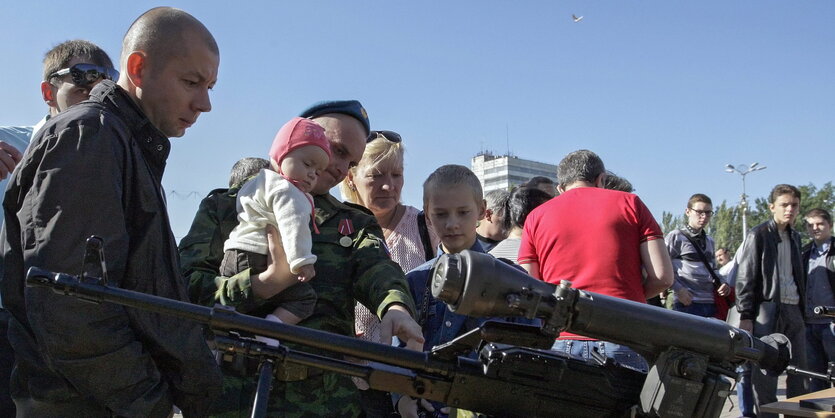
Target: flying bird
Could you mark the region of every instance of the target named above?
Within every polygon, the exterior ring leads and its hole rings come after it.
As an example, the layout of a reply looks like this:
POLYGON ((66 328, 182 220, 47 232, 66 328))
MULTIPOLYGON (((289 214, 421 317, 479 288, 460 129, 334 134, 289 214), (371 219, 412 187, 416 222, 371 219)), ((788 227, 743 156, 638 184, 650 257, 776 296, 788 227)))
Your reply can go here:
POLYGON ((575 23, 580 22, 584 17, 585 16, 581 16, 577 17, 576 15, 572 14, 572 18, 575 23))

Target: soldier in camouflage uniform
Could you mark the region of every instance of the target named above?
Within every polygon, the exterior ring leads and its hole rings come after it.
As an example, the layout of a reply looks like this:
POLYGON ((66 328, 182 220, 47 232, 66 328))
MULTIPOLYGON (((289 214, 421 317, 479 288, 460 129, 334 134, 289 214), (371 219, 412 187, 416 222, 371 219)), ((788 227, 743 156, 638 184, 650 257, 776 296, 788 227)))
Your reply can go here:
MULTIPOLYGON (((382 231, 371 213, 360 206, 341 203, 327 192, 344 178, 349 166, 359 160, 363 152, 369 127, 364 109, 354 100, 319 104, 305 111, 302 116, 312 118, 325 127, 334 157, 313 192, 316 211, 315 221, 320 233, 313 235, 313 252, 318 258, 316 265, 317 277, 310 281, 319 298, 313 315, 297 325, 344 335, 354 336, 354 300, 361 302, 383 318, 383 336, 396 335, 413 347, 421 347, 423 340, 420 329, 411 316, 415 308, 402 271, 390 258, 385 248, 382 231)), ((255 315, 271 308, 270 299, 273 295, 252 288, 259 281, 246 270, 232 277, 218 277, 217 273, 223 254, 223 241, 237 222, 233 198, 218 194, 218 199, 224 196, 228 203, 212 202, 202 204, 189 233, 180 246, 181 262, 184 273, 189 280, 190 296, 194 302, 210 306, 217 303, 236 307, 238 311, 255 315)), ((288 382, 275 382, 271 393, 269 411, 270 416, 358 416, 360 412, 358 391, 348 377, 307 368, 307 379, 288 382)), ((222 416, 245 416, 251 405, 255 386, 254 377, 237 378, 226 374, 223 404, 216 410, 225 412, 222 416)), ((303 349, 308 352, 326 354, 307 348, 303 349)))
MULTIPOLYGON (((209 299, 200 299, 202 288, 193 285, 205 283, 212 284, 223 258, 223 243, 237 224, 236 196, 238 192, 245 182, 256 175, 261 169, 271 167, 267 159, 248 157, 237 161, 230 172, 229 188, 221 188, 213 190, 202 200, 192 226, 187 236, 181 241, 178 249, 181 256, 181 266, 185 276, 189 281, 189 298, 195 303, 213 305, 215 301, 212 294, 209 299)), ((226 304, 221 300, 217 300, 218 303, 226 304)))

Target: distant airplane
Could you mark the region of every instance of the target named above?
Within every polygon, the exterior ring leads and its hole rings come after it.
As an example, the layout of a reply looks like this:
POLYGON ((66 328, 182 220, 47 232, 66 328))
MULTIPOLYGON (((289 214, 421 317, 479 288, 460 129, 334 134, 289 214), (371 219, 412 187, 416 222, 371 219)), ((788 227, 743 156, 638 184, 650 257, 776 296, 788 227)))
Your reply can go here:
POLYGON ((578 22, 580 22, 583 18, 584 16, 577 17, 576 15, 572 14, 572 18, 575 23, 578 22))

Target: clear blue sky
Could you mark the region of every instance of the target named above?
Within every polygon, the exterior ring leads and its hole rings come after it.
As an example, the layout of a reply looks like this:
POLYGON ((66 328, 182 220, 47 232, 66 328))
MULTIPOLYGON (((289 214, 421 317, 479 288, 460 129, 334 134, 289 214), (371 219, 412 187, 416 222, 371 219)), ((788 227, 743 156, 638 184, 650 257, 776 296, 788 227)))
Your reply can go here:
MULTIPOLYGON (((241 156, 264 156, 278 127, 309 105, 321 99, 359 98, 368 110, 373 128, 396 130, 403 135, 407 149, 404 203, 421 206, 420 184, 435 167, 449 163, 468 165, 471 157, 483 149, 556 164, 569 151, 587 147, 601 155, 608 168, 629 179, 658 219, 663 211, 681 212, 690 194, 702 191, 718 202, 737 203, 741 189, 740 177, 723 172, 724 164, 759 162, 769 168, 748 176, 748 195, 763 196, 778 182, 821 185, 832 180, 835 141, 835 2, 735 1, 670 2, 578 1, 456 1, 452 2, 326 1, 215 2, 174 0, 167 4, 190 11, 214 33, 222 52, 219 80, 212 96, 213 106, 183 138, 176 138, 163 183, 167 189, 175 236, 184 236, 202 195, 226 184, 230 166, 241 156), (585 16, 579 24, 572 21, 571 15, 585 16)), ((42 56, 53 44, 79 37, 97 43, 117 60, 122 35, 137 15, 158 4, 141 2, 71 2, 5 1, 0 4, 0 49, 4 58, 0 68, 0 125, 34 125, 47 110, 39 95, 42 56)))

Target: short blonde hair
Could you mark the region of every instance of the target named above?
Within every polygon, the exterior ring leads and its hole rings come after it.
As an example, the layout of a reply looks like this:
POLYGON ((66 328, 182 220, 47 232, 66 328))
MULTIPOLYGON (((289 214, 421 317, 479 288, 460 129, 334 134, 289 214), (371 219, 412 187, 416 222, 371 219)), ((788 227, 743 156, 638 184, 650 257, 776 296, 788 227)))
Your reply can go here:
POLYGON ((478 178, 469 168, 459 165, 450 164, 442 166, 432 172, 423 185, 423 197, 424 211, 428 210, 427 206, 431 195, 436 191, 462 185, 469 188, 477 205, 484 205, 484 198, 481 184, 478 178))
POLYGON ((346 176, 344 180, 340 183, 340 192, 345 200, 355 204, 365 205, 360 198, 356 188, 352 187, 350 178, 355 177, 361 169, 367 170, 385 163, 389 163, 402 168, 404 163, 404 148, 401 142, 393 142, 388 140, 383 137, 378 137, 367 144, 361 159, 357 165, 349 169, 350 176, 346 176))

